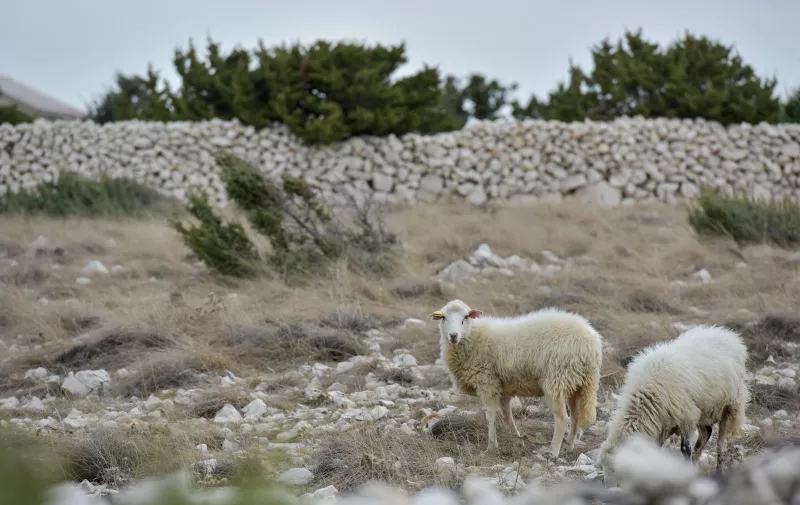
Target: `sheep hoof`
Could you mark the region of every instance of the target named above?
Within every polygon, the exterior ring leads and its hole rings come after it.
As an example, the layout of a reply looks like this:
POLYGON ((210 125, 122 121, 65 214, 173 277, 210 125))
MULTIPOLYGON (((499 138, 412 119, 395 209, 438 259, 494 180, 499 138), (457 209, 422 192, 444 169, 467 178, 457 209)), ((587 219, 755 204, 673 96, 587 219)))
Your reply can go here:
POLYGON ((546 451, 545 451, 543 455, 547 460, 554 460, 558 459, 560 452, 556 452, 551 449, 550 449, 546 451))

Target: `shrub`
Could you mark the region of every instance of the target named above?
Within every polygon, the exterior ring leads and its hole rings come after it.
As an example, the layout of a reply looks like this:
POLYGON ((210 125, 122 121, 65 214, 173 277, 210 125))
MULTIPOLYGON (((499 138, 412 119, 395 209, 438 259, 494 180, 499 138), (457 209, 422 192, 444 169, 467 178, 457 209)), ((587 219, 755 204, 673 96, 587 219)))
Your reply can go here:
POLYGON ((46 215, 52 217, 143 217, 178 209, 175 201, 144 185, 126 178, 112 178, 104 174, 96 180, 87 178, 73 172, 62 172, 56 181, 40 184, 32 189, 23 189, 16 193, 7 193, 0 198, 0 214, 46 215))
POLYGON ((787 197, 780 199, 766 199, 751 197, 744 193, 731 195, 725 195, 704 186, 694 205, 690 206, 688 219, 690 226, 700 235, 729 236, 741 244, 766 242, 782 247, 788 248, 800 244, 800 204, 795 199, 787 197))
MULTIPOLYGON (((297 44, 267 48, 262 44, 252 50, 234 48, 227 53, 209 38, 204 59, 190 40, 188 49, 176 49, 172 65, 181 80, 173 91, 151 66, 145 76, 117 74, 116 89, 110 90, 93 105, 91 115, 98 123, 136 118, 150 120, 176 120, 237 119, 245 124, 260 128, 279 122, 308 144, 328 144, 362 135, 401 135, 409 132, 432 133, 459 129, 464 122, 452 112, 466 98, 459 93, 454 104, 449 102, 455 97, 446 95, 438 68, 428 66, 410 75, 398 77, 397 72, 408 60, 404 44, 389 46, 358 43, 318 41, 308 46, 297 44)), ((472 94, 483 93, 489 84, 476 81, 472 94)), ((491 98, 499 93, 493 87, 491 98)))
POLYGON ((628 31, 614 43, 607 37, 591 48, 592 68, 585 70, 569 61, 568 79, 559 83, 543 102, 534 95, 525 105, 512 101, 513 115, 518 118, 529 117, 572 122, 585 120, 606 121, 619 117, 641 115, 647 118, 703 118, 726 124, 777 122, 781 115, 781 103, 775 92, 777 82, 774 77, 759 77, 751 65, 747 64, 733 45, 687 32, 664 46, 646 39, 640 30, 628 31))
POLYGON ((171 221, 172 225, 181 235, 186 245, 212 269, 226 275, 241 277, 254 273, 257 269, 259 254, 247 235, 243 227, 238 223, 226 223, 218 216, 214 212, 205 194, 193 193, 189 195, 188 212, 199 221, 199 225, 187 228, 183 223, 177 220, 171 221))
POLYGON ((173 225, 182 236, 187 246, 205 261, 211 268, 220 273, 239 277, 271 270, 286 278, 321 273, 331 260, 347 257, 349 266, 359 272, 380 275, 390 274, 396 266, 393 247, 397 238, 385 230, 380 219, 374 220, 369 208, 361 208, 353 202, 355 213, 352 224, 347 225, 322 204, 309 184, 301 178, 284 174, 279 185, 267 178, 253 165, 229 153, 219 152, 215 157, 220 166, 220 176, 228 195, 244 213, 254 231, 268 238, 271 249, 262 259, 241 224, 227 223, 214 213, 205 195, 193 193, 188 211, 200 224, 188 227, 181 222, 173 221, 173 225))

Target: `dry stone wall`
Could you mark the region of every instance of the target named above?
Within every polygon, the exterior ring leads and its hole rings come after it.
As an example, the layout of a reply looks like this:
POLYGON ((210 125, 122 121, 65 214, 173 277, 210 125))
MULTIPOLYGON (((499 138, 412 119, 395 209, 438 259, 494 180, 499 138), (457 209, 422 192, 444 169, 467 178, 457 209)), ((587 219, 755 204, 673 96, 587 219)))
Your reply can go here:
POLYGON ((529 201, 558 200, 571 194, 583 201, 622 204, 651 199, 671 202, 695 194, 702 183, 728 191, 745 190, 760 196, 800 195, 800 124, 726 126, 701 120, 624 118, 609 122, 562 123, 537 120, 476 122, 460 131, 427 136, 411 134, 400 137, 354 138, 333 146, 308 147, 281 125, 259 131, 235 121, 175 122, 168 123, 132 121, 98 125, 89 121, 41 121, 15 126, 0 124, 0 193, 13 192, 55 179, 60 171, 68 170, 91 176, 105 171, 112 176, 127 176, 183 199, 190 188, 203 188, 220 206, 226 203, 225 190, 217 175, 218 168, 211 154, 215 148, 225 148, 257 164, 270 177, 286 172, 306 178, 326 196, 338 200, 348 193, 397 202, 433 201, 451 194, 478 205, 491 200, 529 201))

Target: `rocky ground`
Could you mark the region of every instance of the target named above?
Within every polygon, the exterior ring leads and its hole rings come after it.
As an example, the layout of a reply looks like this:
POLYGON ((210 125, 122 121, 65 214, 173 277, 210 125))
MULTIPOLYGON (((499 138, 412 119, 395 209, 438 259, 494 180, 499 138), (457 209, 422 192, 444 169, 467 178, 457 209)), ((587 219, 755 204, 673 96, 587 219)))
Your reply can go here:
MULTIPOLYGON (((744 432, 731 447, 737 462, 760 450, 766 439, 793 436, 799 431, 800 322, 795 315, 800 302, 800 254, 767 246, 737 247, 732 241, 697 239, 688 227, 682 209, 659 206, 600 209, 561 204, 479 210, 466 206, 428 205, 391 213, 388 225, 401 236, 405 249, 403 273, 392 280, 367 279, 336 267, 329 277, 293 287, 271 279, 236 281, 218 279, 190 255, 166 223, 156 222, 41 221, 3 220, 0 249, 0 426, 29 457, 52 461, 57 453, 57 477, 78 482, 85 494, 116 495, 148 477, 187 468, 194 483, 210 488, 246 482, 255 476, 278 481, 297 494, 327 499, 376 479, 413 491, 436 485, 455 488, 476 477, 511 495, 533 483, 549 485, 566 480, 603 480, 595 459, 628 359, 646 344, 671 337, 697 323, 728 324, 744 333, 749 347, 753 398, 744 432), (498 429, 500 449, 482 457, 487 442, 486 423, 478 400, 454 394, 438 355, 437 327, 425 317, 454 297, 486 312, 508 314, 555 305, 585 314, 603 334, 606 341, 597 423, 555 462, 544 457, 552 432, 552 417, 540 399, 521 399, 512 405, 524 442, 515 444, 503 424, 498 429)), ((700 473, 710 474, 716 458, 713 438, 700 462, 700 473)))

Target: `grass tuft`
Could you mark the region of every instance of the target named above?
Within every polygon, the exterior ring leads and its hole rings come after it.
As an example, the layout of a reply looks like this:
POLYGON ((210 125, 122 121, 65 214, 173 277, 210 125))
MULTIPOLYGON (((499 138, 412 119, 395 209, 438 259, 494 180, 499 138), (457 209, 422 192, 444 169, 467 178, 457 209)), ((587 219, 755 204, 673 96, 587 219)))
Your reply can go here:
POLYGON ((61 172, 55 182, 43 183, 32 189, 23 189, 16 193, 8 193, 0 197, 0 214, 14 215, 44 216, 61 218, 72 217, 91 217, 116 218, 133 217, 140 218, 166 214, 177 210, 179 206, 176 201, 142 184, 126 178, 113 178, 104 174, 97 179, 89 179, 74 172, 61 172))
POLYGON ((757 243, 768 243, 785 248, 796 247, 800 242, 800 203, 795 198, 769 199, 757 198, 743 194, 726 195, 708 188, 703 188, 695 204, 689 208, 688 223, 699 235, 732 237, 738 244, 757 243))

